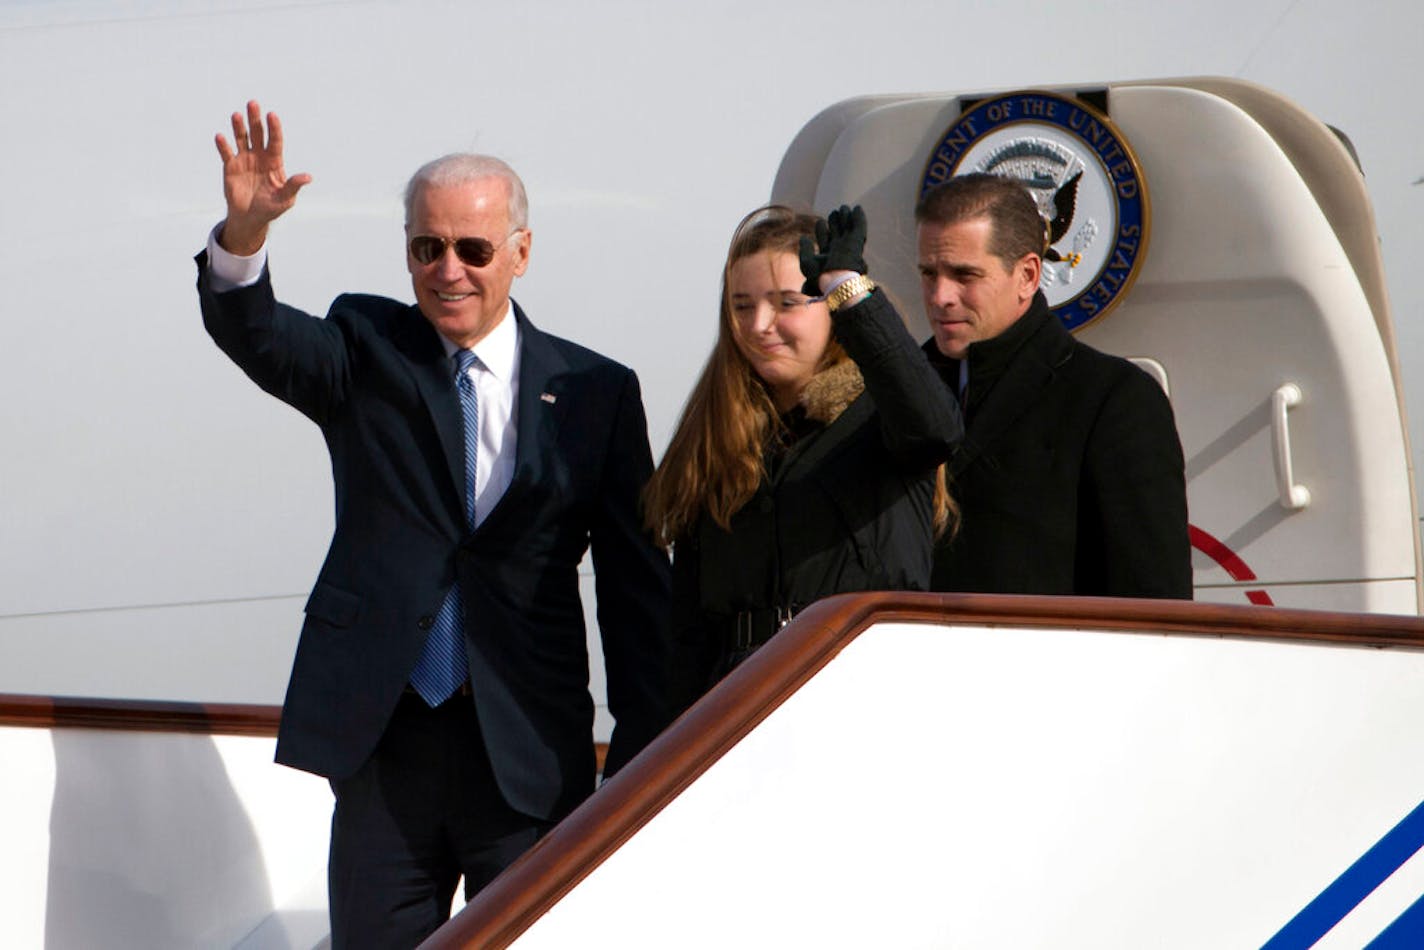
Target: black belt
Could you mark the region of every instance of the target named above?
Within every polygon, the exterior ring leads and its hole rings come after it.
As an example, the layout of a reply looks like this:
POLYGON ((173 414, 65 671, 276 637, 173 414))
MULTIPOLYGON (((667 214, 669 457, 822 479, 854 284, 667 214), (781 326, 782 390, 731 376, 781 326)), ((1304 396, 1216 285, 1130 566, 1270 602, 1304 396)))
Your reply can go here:
POLYGON ((793 618, 803 605, 789 606, 742 611, 730 616, 726 633, 726 644, 729 652, 734 654, 751 652, 769 640, 793 618))

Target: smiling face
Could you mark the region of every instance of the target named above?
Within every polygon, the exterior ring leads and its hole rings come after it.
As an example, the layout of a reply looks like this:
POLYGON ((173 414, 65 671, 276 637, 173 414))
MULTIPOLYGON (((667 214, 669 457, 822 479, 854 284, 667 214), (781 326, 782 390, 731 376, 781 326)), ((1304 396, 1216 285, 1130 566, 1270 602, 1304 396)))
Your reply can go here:
POLYGON ((454 185, 425 185, 414 197, 406 230, 407 241, 418 234, 445 238, 483 238, 496 247, 492 261, 480 268, 461 262, 452 244, 446 244, 441 255, 429 264, 421 264, 407 252, 407 262, 417 303, 424 316, 444 338, 466 349, 485 337, 499 322, 508 307, 509 291, 515 277, 524 274, 528 264, 532 234, 525 228, 512 233, 508 205, 509 189, 505 181, 494 176, 454 185))
POLYGON ((1039 283, 1041 262, 1037 255, 1027 254, 1009 265, 989 250, 992 224, 988 217, 975 217, 948 224, 924 221, 918 227, 918 260, 925 310, 938 350, 952 359, 963 359, 970 344, 999 336, 1028 310, 1039 283))
POLYGON ((794 407, 804 386, 819 368, 831 338, 831 320, 825 302, 812 302, 800 291, 804 281, 797 254, 789 251, 772 251, 751 254, 734 261, 728 270, 727 287, 733 334, 738 350, 767 385, 779 413, 794 407))

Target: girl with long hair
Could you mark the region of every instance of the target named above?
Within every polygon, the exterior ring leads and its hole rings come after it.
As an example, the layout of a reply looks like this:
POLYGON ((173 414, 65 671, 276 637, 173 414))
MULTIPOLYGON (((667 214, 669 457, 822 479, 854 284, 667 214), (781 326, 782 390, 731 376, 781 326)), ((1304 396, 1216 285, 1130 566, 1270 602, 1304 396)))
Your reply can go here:
POLYGON ((944 483, 943 464, 963 432, 959 408, 881 290, 864 275, 865 218, 860 209, 840 208, 826 222, 777 205, 749 213, 734 232, 724 270, 717 342, 692 393, 664 458, 644 491, 648 527, 673 551, 674 708, 681 711, 810 602, 837 592, 889 589, 927 589, 935 537, 951 528, 958 513, 944 483))

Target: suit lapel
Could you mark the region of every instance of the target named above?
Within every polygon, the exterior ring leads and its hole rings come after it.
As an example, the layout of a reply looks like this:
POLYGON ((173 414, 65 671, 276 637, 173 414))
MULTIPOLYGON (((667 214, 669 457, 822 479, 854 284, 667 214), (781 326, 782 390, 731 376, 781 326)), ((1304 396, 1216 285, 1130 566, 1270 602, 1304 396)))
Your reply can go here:
POLYGON ((517 303, 512 306, 520 331, 519 375, 517 395, 516 446, 515 470, 509 487, 477 531, 483 533, 504 518, 509 510, 518 510, 520 496, 543 478, 549 452, 555 444, 558 432, 572 396, 566 392, 568 363, 547 336, 534 327, 517 303))
POLYGON ((463 418, 454 384, 453 369, 437 334, 417 308, 412 306, 402 324, 397 344, 410 360, 417 386, 429 412, 440 442, 450 479, 448 486, 458 511, 463 513, 464 457, 463 418))

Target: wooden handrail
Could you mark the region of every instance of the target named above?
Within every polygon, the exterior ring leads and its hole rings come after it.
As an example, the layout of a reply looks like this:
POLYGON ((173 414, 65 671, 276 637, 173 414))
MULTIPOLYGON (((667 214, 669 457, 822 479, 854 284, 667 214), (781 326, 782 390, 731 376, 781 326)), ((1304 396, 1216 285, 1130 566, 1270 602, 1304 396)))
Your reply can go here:
MULTIPOLYGON (((255 704, 207 704, 170 701, 67 697, 0 693, 0 726, 39 728, 76 728, 144 732, 188 733, 261 737, 276 737, 281 711, 280 706, 255 704)), ((596 765, 601 772, 606 757, 607 743, 595 743, 596 765)))
POLYGON ((505 948, 871 624, 888 622, 1061 627, 1105 631, 1141 631, 1199 636, 1319 641, 1378 647, 1424 648, 1424 618, 1327 612, 1172 601, 900 592, 843 595, 815 603, 705 696, 634 759, 424 943, 423 948, 505 948))
POLYGON ((209 704, 185 702, 0 694, 0 725, 39 728, 76 728, 155 732, 194 733, 271 737, 276 735, 280 712, 277 706, 254 704, 209 704))

